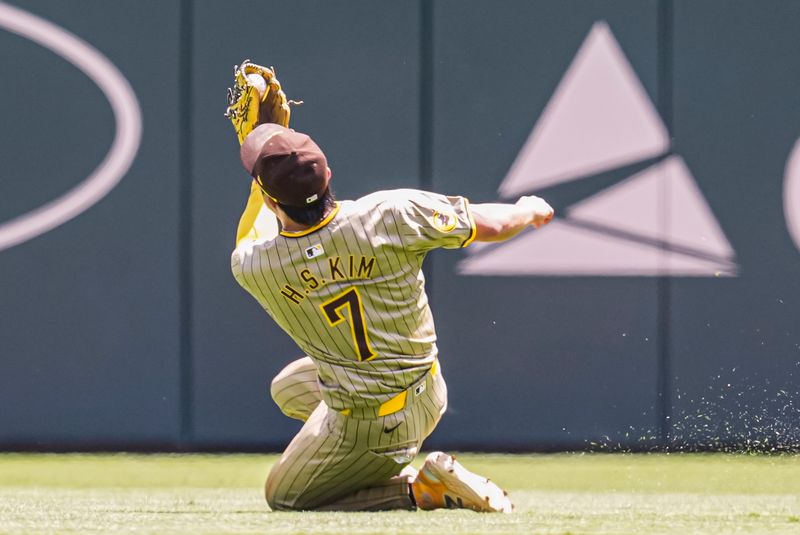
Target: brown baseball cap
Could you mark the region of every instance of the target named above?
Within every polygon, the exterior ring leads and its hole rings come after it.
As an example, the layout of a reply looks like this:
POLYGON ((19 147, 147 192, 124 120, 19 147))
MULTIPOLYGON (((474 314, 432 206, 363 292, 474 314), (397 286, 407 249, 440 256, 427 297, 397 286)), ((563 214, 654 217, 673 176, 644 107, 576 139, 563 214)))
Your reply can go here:
POLYGON ((245 139, 240 151, 241 160, 245 169, 261 186, 264 191, 279 203, 291 206, 302 207, 317 201, 328 188, 329 179, 327 171, 327 161, 324 154, 318 146, 309 136, 276 124, 263 124, 254 129, 245 139))

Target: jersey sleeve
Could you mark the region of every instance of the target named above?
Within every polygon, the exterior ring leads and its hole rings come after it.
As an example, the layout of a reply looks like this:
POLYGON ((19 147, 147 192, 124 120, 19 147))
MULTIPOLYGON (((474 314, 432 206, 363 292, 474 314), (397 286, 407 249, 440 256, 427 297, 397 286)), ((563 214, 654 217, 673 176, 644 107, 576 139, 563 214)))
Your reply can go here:
POLYGON ((246 290, 251 292, 244 273, 244 258, 245 254, 244 247, 241 245, 231 253, 231 271, 236 281, 246 290))
POLYGON ((237 228, 236 243, 237 247, 246 242, 250 242, 265 238, 272 239, 276 237, 278 233, 278 226, 277 219, 273 213, 265 206, 260 189, 254 180, 251 184, 251 188, 245 208, 242 214, 237 228))
POLYGON ((474 219, 470 210, 469 201, 463 196, 446 196, 429 192, 408 189, 409 194, 401 203, 399 209, 406 231, 404 238, 409 249, 422 252, 437 248, 456 248, 468 246, 475 238, 476 230, 474 219))

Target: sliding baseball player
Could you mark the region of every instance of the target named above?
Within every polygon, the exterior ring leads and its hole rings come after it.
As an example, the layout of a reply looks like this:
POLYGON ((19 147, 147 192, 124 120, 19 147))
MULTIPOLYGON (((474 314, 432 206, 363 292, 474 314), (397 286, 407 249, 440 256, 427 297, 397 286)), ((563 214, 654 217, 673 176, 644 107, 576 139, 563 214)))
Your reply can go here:
POLYGON ((272 70, 246 62, 236 69, 236 86, 230 91, 228 112, 242 144, 239 157, 252 180, 251 193, 239 225, 236 247, 231 258, 233 274, 238 282, 292 338, 306 356, 288 364, 272 381, 271 394, 283 413, 305 423, 268 474, 265 490, 267 502, 273 510, 365 510, 463 508, 486 512, 511 512, 513 507, 507 494, 490 480, 467 471, 453 456, 440 452, 429 453, 419 473, 409 465, 447 408, 447 391, 437 349, 434 322, 425 292, 422 264, 427 253, 436 248, 461 248, 475 241, 502 241, 531 226, 538 228, 553 219, 553 209, 539 197, 523 197, 515 204, 470 204, 466 198, 409 189, 380 191, 356 200, 336 201, 330 187, 331 171, 323 150, 307 135, 288 129, 290 108, 272 70))

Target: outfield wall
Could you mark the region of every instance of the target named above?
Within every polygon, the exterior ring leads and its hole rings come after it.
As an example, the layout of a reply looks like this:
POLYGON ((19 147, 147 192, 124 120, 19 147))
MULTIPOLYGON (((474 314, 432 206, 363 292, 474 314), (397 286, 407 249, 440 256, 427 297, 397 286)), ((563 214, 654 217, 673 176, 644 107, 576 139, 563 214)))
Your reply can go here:
MULTIPOLYGON (((642 448, 666 444, 708 447, 758 442, 797 444, 800 360, 800 71, 800 3, 785 1, 604 0, 495 1, 233 1, 13 1, 9 3, 76 34, 109 60, 129 82, 140 107, 142 136, 130 169, 107 195, 75 217, 49 231, 1 250, 0 448, 280 449, 298 428, 268 398, 269 379, 299 352, 230 276, 228 254, 249 183, 239 164, 235 137, 223 114, 233 64, 245 58, 275 66, 289 97, 306 101, 294 111, 293 127, 312 133, 329 156, 338 197, 350 198, 383 188, 418 187, 489 202, 537 193, 552 201, 560 217, 546 229, 526 233, 505 245, 435 252, 426 267, 451 405, 428 447, 534 450, 615 446, 642 448)), ((23 36, 32 23, 0 4, 0 87, 2 166, 0 189, 0 242, 11 221, 74 190, 116 146, 112 142, 120 123, 101 87, 106 67, 88 77, 71 64, 69 39, 55 40, 45 48, 23 36)))

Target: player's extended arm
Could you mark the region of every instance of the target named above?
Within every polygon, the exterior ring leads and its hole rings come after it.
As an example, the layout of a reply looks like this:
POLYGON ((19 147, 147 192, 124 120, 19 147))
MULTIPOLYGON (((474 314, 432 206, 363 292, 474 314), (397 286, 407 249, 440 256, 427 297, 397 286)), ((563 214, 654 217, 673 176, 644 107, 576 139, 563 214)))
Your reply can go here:
MULTIPOLYGON (((233 123, 240 145, 246 137, 257 125, 265 123, 276 123, 288 128, 291 113, 289 104, 273 69, 254 64, 246 60, 234 69, 234 86, 228 90, 228 107, 225 114, 233 123)), ((246 206, 237 227, 236 246, 245 241, 276 237, 278 231, 277 220, 272 212, 265 207, 259 186, 253 180, 246 206)))
POLYGON ((476 241, 490 242, 507 240, 520 232, 528 226, 540 227, 550 222, 554 214, 553 208, 541 198, 533 196, 520 197, 516 204, 485 203, 471 205, 471 210, 476 226, 476 241))

